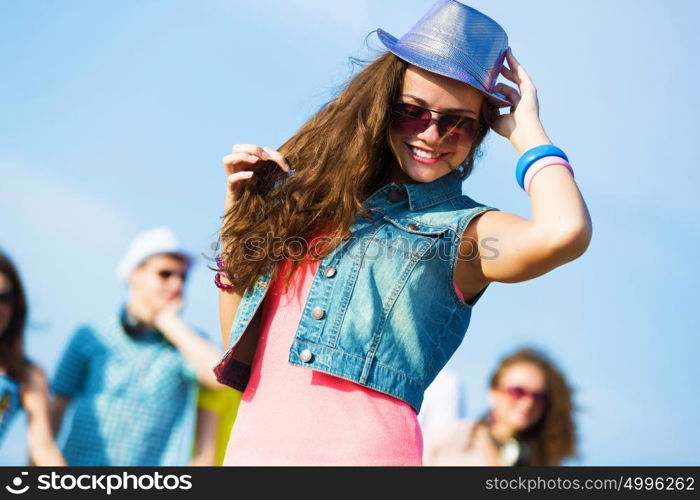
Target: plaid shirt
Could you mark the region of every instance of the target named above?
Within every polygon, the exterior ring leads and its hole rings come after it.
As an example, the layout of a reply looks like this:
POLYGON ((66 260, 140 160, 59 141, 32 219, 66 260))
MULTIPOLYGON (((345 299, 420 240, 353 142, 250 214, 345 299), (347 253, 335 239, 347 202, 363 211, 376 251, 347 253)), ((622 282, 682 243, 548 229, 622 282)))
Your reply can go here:
POLYGON ((53 391, 57 396, 70 397, 74 411, 72 424, 64 446, 63 453, 69 465, 111 465, 128 466, 183 465, 190 450, 192 435, 192 423, 197 385, 196 374, 177 349, 155 330, 135 336, 128 335, 122 325, 119 317, 115 315, 107 321, 78 329, 73 336, 60 362, 52 384, 53 391))

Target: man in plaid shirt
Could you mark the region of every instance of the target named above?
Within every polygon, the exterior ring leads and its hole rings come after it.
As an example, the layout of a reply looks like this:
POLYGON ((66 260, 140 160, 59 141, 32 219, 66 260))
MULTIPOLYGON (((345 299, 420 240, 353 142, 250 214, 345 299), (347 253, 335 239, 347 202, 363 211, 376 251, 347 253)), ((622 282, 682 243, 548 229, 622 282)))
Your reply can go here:
POLYGON ((75 410, 63 451, 69 465, 107 465, 130 466, 183 465, 192 437, 191 417, 198 383, 214 388, 222 387, 215 379, 211 367, 217 363, 220 353, 214 346, 183 322, 179 315, 183 302, 184 281, 192 260, 180 247, 173 232, 167 227, 150 230, 134 239, 118 269, 119 278, 128 284, 129 293, 127 302, 120 312, 101 322, 79 328, 74 334, 60 362, 52 384, 55 397, 52 407, 52 420, 56 431, 60 426, 64 412, 69 405, 75 410))

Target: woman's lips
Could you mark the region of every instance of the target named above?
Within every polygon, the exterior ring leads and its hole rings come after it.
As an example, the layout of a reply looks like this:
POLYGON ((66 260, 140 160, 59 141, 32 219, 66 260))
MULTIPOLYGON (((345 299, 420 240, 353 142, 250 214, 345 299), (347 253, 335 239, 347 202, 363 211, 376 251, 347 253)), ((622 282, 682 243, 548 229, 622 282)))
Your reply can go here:
POLYGON ((436 163, 440 161, 447 153, 438 154, 438 156, 432 156, 436 154, 408 144, 405 144, 411 157, 417 162, 422 164, 431 165, 436 163), (433 157, 423 156, 419 156, 419 154, 416 154, 416 150, 426 153, 433 157))

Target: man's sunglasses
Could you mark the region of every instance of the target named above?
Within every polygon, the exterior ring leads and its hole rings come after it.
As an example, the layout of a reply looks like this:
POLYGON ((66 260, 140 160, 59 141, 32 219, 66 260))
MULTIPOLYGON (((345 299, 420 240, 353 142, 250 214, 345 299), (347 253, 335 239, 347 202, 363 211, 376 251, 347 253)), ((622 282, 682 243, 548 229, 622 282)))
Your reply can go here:
POLYGON ((16 297, 14 292, 12 291, 3 291, 5 292, 0 292, 0 304, 7 304, 9 305, 14 304, 16 297))
POLYGON ((450 113, 444 113, 437 111, 428 109, 417 105, 403 102, 399 102, 392 105, 391 109, 392 125, 396 131, 402 134, 416 135, 426 130, 434 120, 437 124, 438 132, 440 136, 448 139, 456 139, 463 136, 467 136, 471 138, 476 130, 477 126, 475 119, 467 116, 450 113), (432 112, 442 116, 436 119, 432 119, 432 112))
POLYGON ((158 270, 158 275, 161 279, 166 280, 170 279, 173 276, 178 276, 182 279, 183 283, 187 278, 187 273, 175 271, 167 270, 160 270, 159 272, 158 270))
POLYGON ((543 406, 547 400, 547 396, 546 392, 541 392, 537 391, 533 392, 526 389, 522 387, 516 386, 509 386, 502 389, 502 391, 509 395, 512 399, 519 400, 528 396, 532 398, 534 403, 539 406, 543 406))

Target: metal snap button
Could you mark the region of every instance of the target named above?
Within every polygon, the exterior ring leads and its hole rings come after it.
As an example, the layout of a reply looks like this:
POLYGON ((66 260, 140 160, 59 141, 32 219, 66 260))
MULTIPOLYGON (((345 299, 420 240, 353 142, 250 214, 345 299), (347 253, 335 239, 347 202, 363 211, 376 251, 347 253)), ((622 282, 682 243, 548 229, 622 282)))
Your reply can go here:
POLYGON ((314 307, 312 310, 312 316, 316 319, 322 319, 325 315, 325 310, 320 307, 314 307))
POLYGON ((324 273, 327 278, 332 278, 336 273, 336 268, 332 266, 330 266, 325 269, 324 273))
POLYGON ((418 225, 414 223, 410 223, 408 226, 408 229, 414 231, 420 230, 418 225))
POLYGON ((308 349, 305 349, 300 352, 300 360, 306 363, 310 362, 312 360, 313 356, 312 352, 308 349))
POLYGON ((388 192, 387 197, 390 202, 398 202, 402 197, 402 193, 398 190, 395 189, 388 192))

